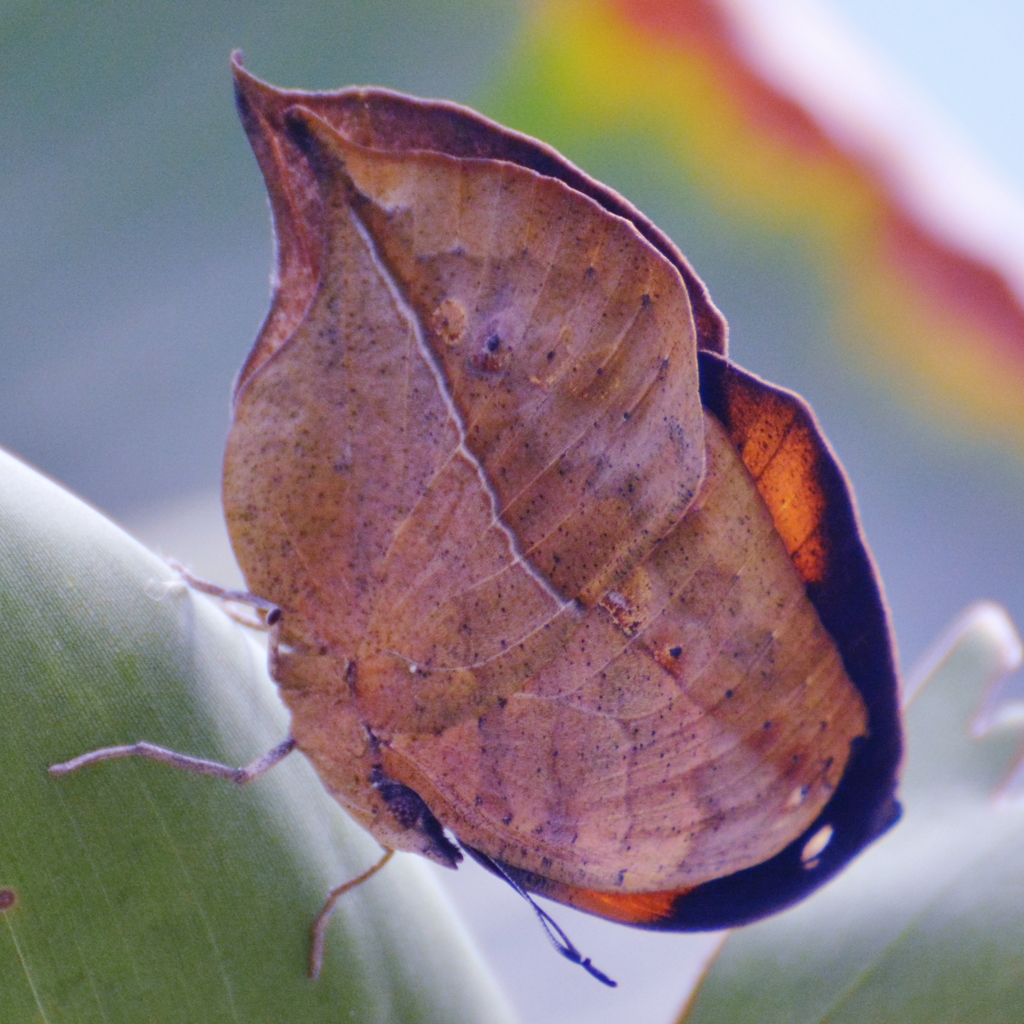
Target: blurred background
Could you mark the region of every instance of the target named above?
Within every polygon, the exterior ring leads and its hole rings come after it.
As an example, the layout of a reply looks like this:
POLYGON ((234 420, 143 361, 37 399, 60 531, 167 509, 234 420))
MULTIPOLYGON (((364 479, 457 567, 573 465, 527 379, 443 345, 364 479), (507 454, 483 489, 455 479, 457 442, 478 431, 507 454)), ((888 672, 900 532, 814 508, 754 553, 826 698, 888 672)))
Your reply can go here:
MULTIPOLYGON (((230 386, 266 311, 272 247, 264 189, 233 109, 227 54, 240 46, 253 73, 281 86, 317 89, 369 83, 464 102, 554 145, 589 172, 620 190, 679 242, 731 324, 730 355, 741 365, 807 396, 849 472, 889 598, 904 667, 910 667, 956 612, 975 598, 995 598, 1024 622, 1024 149, 1024 8, 1007 0, 361 0, 267 2, 94 0, 88 4, 6 0, 0 20, 0 442, 111 515, 151 545, 226 584, 237 580, 220 517, 218 486, 230 386)), ((487 875, 468 869, 443 879, 527 1021, 668 1021, 717 938, 647 935, 560 910, 556 915, 582 950, 622 984, 610 993, 551 952, 526 906, 487 875)))

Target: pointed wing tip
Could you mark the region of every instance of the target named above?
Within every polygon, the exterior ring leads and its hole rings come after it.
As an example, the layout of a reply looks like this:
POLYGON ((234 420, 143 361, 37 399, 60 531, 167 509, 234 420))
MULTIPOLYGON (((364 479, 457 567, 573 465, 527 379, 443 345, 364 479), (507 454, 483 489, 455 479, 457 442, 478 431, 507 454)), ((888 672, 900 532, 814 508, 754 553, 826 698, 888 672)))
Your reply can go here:
POLYGON ((246 68, 244 53, 240 48, 235 48, 231 52, 229 61, 235 88, 236 97, 246 96, 251 102, 253 97, 262 90, 268 90, 268 86, 257 78, 246 68))
POLYGON ((284 91, 276 88, 252 74, 245 66, 243 50, 235 48, 231 53, 230 64, 233 78, 235 98, 240 117, 248 133, 250 129, 250 124, 260 117, 274 121, 275 110, 279 110, 282 102, 286 102, 284 91))
POLYGON ((235 102, 240 119, 247 134, 252 139, 259 123, 258 111, 261 106, 260 100, 261 86, 266 87, 245 68, 243 53, 239 48, 231 52, 230 63, 233 78, 235 102))

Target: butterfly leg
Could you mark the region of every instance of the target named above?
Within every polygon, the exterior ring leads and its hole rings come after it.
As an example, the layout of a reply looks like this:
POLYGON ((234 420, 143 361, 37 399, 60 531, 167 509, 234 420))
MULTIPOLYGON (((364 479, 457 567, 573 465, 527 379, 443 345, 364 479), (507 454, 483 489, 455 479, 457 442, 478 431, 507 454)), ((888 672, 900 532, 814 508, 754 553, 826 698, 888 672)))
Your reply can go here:
MULTIPOLYGON (((128 757, 140 757, 167 764, 177 769, 199 774, 229 779, 239 785, 243 785, 262 775, 295 749, 296 741, 290 737, 245 766, 237 767, 187 755, 144 741, 129 745, 101 748, 81 755, 66 762, 50 766, 48 770, 51 775, 62 776, 94 763, 128 757)), ((272 632, 271 661, 276 655, 276 632, 274 628, 280 620, 280 610, 271 602, 245 591, 230 590, 196 577, 175 560, 168 563, 189 587, 229 603, 243 604, 264 614, 260 620, 227 613, 248 627, 272 632)))
POLYGON ((319 975, 322 965, 326 936, 326 930, 336 904, 340 898, 369 879, 384 867, 393 856, 395 850, 386 850, 382 857, 365 872, 330 891, 323 907, 311 926, 311 936, 309 970, 309 977, 315 980, 319 975))
POLYGON ((225 612, 228 616, 246 627, 261 631, 266 631, 271 628, 280 616, 280 611, 274 604, 247 591, 228 589, 196 576, 174 559, 167 559, 168 563, 171 567, 190 588, 218 599, 226 604, 225 612), (255 610, 256 615, 245 615, 231 608, 230 605, 242 605, 255 610))
POLYGON ((78 756, 66 762, 51 765, 48 770, 51 775, 62 776, 94 763, 128 757, 140 757, 164 763, 178 769, 198 774, 228 779, 239 785, 243 785, 262 775, 277 764, 296 748, 296 741, 290 737, 244 767, 235 767, 208 760, 185 755, 151 743, 141 742, 129 745, 101 748, 78 756))

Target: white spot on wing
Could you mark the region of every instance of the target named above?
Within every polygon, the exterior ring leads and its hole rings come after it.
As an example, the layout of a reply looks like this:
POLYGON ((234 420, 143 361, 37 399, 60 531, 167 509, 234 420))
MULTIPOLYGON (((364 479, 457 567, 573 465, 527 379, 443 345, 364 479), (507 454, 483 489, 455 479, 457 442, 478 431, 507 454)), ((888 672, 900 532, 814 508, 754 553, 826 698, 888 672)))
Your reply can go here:
POLYGON ((828 846, 834 834, 833 825, 827 824, 818 829, 805 845, 801 853, 801 861, 804 868, 809 870, 818 866, 820 856, 828 846))

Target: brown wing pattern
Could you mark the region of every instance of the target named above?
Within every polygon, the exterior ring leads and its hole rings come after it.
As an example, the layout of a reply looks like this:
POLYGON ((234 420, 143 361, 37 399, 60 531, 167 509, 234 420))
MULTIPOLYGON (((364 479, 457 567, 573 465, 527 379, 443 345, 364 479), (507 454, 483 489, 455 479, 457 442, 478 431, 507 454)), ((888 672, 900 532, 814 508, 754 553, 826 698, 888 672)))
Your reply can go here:
POLYGON ((315 249, 319 200, 312 173, 283 125, 287 110, 297 105, 311 111, 351 141, 367 148, 398 154, 414 151, 435 152, 452 156, 506 161, 560 181, 631 223, 679 271, 687 289, 697 329, 699 349, 725 355, 727 347, 727 325, 701 281, 677 246, 637 209, 611 189, 588 176, 547 145, 488 120, 473 110, 453 103, 418 99, 384 89, 352 88, 331 92, 313 93, 272 88, 246 72, 237 52, 232 59, 240 115, 267 183, 277 235, 278 281, 270 314, 236 384, 239 388, 249 375, 285 339, 307 309, 319 274, 315 249))
POLYGON ((539 876, 518 876, 526 887, 591 913, 632 924, 669 929, 719 928, 744 923, 785 907, 821 884, 898 819, 899 807, 894 796, 902 749, 899 724, 898 685, 890 626, 875 570, 862 537, 848 483, 805 401, 711 354, 700 355, 702 402, 721 420, 754 479, 823 624, 835 640, 847 671, 863 698, 868 714, 868 734, 858 743, 838 791, 811 826, 778 855, 762 865, 699 887, 629 896, 558 884, 539 876), (801 855, 805 842, 826 824, 834 833, 823 857, 809 871, 801 855))
POLYGON ((239 107, 268 184, 277 229, 279 282, 270 314, 238 381, 225 469, 225 505, 234 544, 250 588, 282 608, 275 676, 293 713, 293 734, 333 795, 383 843, 452 863, 428 831, 414 827, 388 802, 380 778, 411 789, 460 840, 537 891, 612 919, 667 928, 716 927, 765 913, 820 883, 799 856, 805 839, 826 821, 838 837, 811 866, 823 878, 891 822, 899 740, 894 673, 885 612, 844 478, 805 404, 724 361, 724 323, 677 248, 630 206, 545 147, 461 108, 369 89, 316 94, 282 92, 257 82, 236 64, 239 107))

